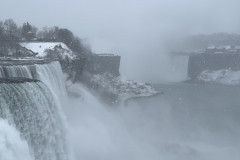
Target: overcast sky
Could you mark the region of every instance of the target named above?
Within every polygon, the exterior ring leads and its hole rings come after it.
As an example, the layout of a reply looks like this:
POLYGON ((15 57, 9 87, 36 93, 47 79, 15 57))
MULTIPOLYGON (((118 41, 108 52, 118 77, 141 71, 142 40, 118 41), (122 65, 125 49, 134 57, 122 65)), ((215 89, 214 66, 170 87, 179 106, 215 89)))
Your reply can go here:
POLYGON ((0 19, 12 18, 20 25, 24 22, 28 21, 38 27, 51 26, 55 25, 68 28, 81 38, 87 41, 90 45, 93 51, 97 53, 106 52, 113 52, 122 56, 122 63, 121 70, 124 75, 131 78, 136 78, 140 80, 149 80, 145 77, 152 77, 157 74, 149 65, 153 66, 160 72, 166 65, 162 66, 158 63, 164 63, 163 43, 170 36, 173 40, 188 34, 220 32, 240 32, 240 0, 1 0, 0 19))

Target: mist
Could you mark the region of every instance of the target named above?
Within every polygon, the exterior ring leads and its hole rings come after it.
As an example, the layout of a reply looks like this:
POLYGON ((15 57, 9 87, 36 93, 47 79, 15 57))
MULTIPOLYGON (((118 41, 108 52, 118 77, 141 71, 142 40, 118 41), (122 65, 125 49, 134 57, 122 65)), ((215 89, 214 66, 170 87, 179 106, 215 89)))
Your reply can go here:
POLYGON ((106 0, 100 2, 95 0, 87 1, 78 1, 74 0, 66 1, 49 1, 43 0, 38 2, 26 1, 17 2, 12 0, 2 2, 3 7, 0 12, 1 18, 5 19, 10 18, 16 19, 17 23, 21 24, 28 21, 40 28, 46 26, 56 26, 67 27, 89 44, 95 53, 114 53, 122 56, 121 72, 123 76, 140 81, 154 82, 163 81, 174 81, 176 77, 172 77, 170 71, 171 58, 169 56, 169 52, 173 49, 176 44, 183 41, 184 37, 194 34, 205 33, 223 32, 234 33, 239 33, 240 21, 239 11, 238 7, 240 4, 239 0, 224 0, 220 1, 216 0, 209 1, 205 0, 200 1, 182 0, 174 0, 166 1, 152 0, 148 1, 144 0, 139 1, 133 0, 114 1, 106 0))
POLYGON ((232 97, 228 94, 239 93, 238 88, 233 90, 226 87, 210 86, 196 86, 201 92, 195 95, 191 94, 197 89, 186 84, 181 86, 177 85, 170 87, 162 85, 161 88, 167 92, 165 95, 136 101, 131 101, 126 105, 121 105, 116 108, 109 107, 102 103, 94 96, 84 86, 76 84, 70 88, 82 94, 80 99, 71 100, 65 110, 69 124, 69 133, 76 159, 84 159, 88 160, 97 159, 111 160, 109 159, 130 160, 130 159, 143 160, 147 159, 154 160, 180 160, 184 159, 191 160, 222 160, 229 159, 237 160, 240 156, 238 150, 239 146, 238 139, 235 137, 240 133, 239 126, 239 117, 232 112, 238 112, 237 108, 232 105, 239 101, 235 96, 232 97), (212 102, 207 100, 212 91, 218 91, 219 93, 212 97, 216 101, 212 102), (228 91, 226 94, 220 91, 228 91), (189 97, 194 99, 190 101, 189 97), (228 99, 232 100, 231 104, 228 99))

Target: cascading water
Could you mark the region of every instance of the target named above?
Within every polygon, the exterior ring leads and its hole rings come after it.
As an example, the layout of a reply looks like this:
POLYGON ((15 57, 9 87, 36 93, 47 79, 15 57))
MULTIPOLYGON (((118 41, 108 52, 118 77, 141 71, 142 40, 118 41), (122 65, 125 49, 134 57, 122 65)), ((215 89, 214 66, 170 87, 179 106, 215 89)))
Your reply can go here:
POLYGON ((52 61, 54 62, 43 64, 24 65, 8 66, 0 66, 0 78, 10 78, 14 77, 23 78, 27 78, 39 80, 45 83, 50 89, 55 96, 56 93, 56 97, 60 97, 62 98, 66 97, 66 89, 64 83, 63 73, 61 69, 61 67, 58 61, 52 61))
POLYGON ((20 133, 21 137, 25 139, 29 146, 31 155, 33 160, 67 160, 71 159, 69 153, 66 137, 66 131, 64 117, 62 110, 60 106, 59 99, 62 99, 66 93, 63 79, 63 75, 60 64, 57 62, 52 62, 48 64, 43 64, 8 66, 0 66, 0 78, 5 79, 0 85, 0 118, 6 119, 10 125, 16 128, 20 133), (21 78, 26 78, 35 79, 35 81, 23 79, 21 78), (8 78, 15 77, 14 81, 8 78), (36 81, 36 79, 43 82, 36 81))
POLYGON ((27 140, 30 147, 31 153, 35 158, 37 160, 68 160, 67 145, 65 132, 65 128, 63 124, 63 120, 62 113, 61 109, 48 88, 41 82, 26 82, 24 83, 0 83, 0 99, 1 97, 0 106, 0 117, 8 120, 10 124, 16 127, 20 132, 22 137, 27 140))
POLYGON ((19 77, 24 78, 36 79, 37 78, 36 75, 36 69, 35 65, 17 65, 15 66, 0 66, 0 77, 3 78, 19 77))
POLYGON ((188 68, 189 56, 187 55, 173 55, 172 58, 172 71, 174 76, 173 78, 178 81, 183 81, 188 79, 188 68))
POLYGON ((67 93, 66 90, 65 86, 64 81, 63 73, 60 65, 59 62, 55 61, 48 64, 45 64, 41 65, 37 64, 35 65, 37 74, 37 79, 45 83, 56 96, 64 99, 65 98, 67 93))

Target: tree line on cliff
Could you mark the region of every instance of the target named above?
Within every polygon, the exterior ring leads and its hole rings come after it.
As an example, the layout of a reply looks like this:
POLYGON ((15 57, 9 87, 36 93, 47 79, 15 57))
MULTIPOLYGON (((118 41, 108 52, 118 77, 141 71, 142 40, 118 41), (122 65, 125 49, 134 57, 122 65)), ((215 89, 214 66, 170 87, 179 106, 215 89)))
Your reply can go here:
POLYGON ((18 26, 12 19, 8 19, 3 21, 0 20, 0 45, 3 44, 9 43, 9 44, 13 43, 26 42, 36 41, 47 42, 62 42, 66 44, 71 50, 81 56, 83 55, 90 54, 92 53, 90 48, 88 46, 84 45, 81 39, 72 33, 69 29, 57 27, 58 26, 50 27, 44 27, 44 28, 40 30, 36 27, 28 22, 24 22, 22 26, 18 26))
POLYGON ((210 34, 201 34, 193 35, 186 37, 185 41, 184 42, 185 47, 191 49, 205 49, 210 46, 212 46, 212 45, 217 47, 224 46, 229 46, 227 45, 234 46, 240 46, 240 34, 234 33, 214 33, 210 34))

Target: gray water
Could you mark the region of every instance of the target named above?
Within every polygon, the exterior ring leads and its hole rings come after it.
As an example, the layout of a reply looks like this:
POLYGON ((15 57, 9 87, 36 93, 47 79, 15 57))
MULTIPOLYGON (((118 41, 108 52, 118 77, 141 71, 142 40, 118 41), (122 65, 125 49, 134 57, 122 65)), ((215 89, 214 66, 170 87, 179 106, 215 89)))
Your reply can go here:
POLYGON ((149 118, 151 123, 148 125, 152 125, 151 129, 148 133, 154 137, 155 144, 162 146, 158 148, 160 152, 168 158, 173 159, 196 159, 219 160, 223 160, 227 159, 236 160, 240 158, 240 137, 239 139, 240 131, 240 86, 215 85, 213 84, 199 84, 177 83, 176 84, 160 85, 155 85, 156 88, 164 91, 164 94, 159 96, 147 99, 142 99, 131 103, 130 105, 136 105, 142 109, 144 113, 141 119, 145 119, 149 118))
MULTIPOLYGON (((69 125, 70 136, 77 159, 94 160, 155 160, 224 160, 228 159, 235 160, 239 160, 240 156, 240 141, 239 137, 240 133, 240 105, 240 86, 234 86, 213 85, 207 84, 203 85, 199 84, 175 83, 176 84, 158 85, 154 86, 165 93, 151 98, 146 98, 130 101, 127 106, 109 107, 101 103, 83 87, 79 87, 82 98, 78 100, 76 99, 71 101, 71 106, 66 109, 69 125)), ((77 85, 72 87, 77 90, 77 85)))

